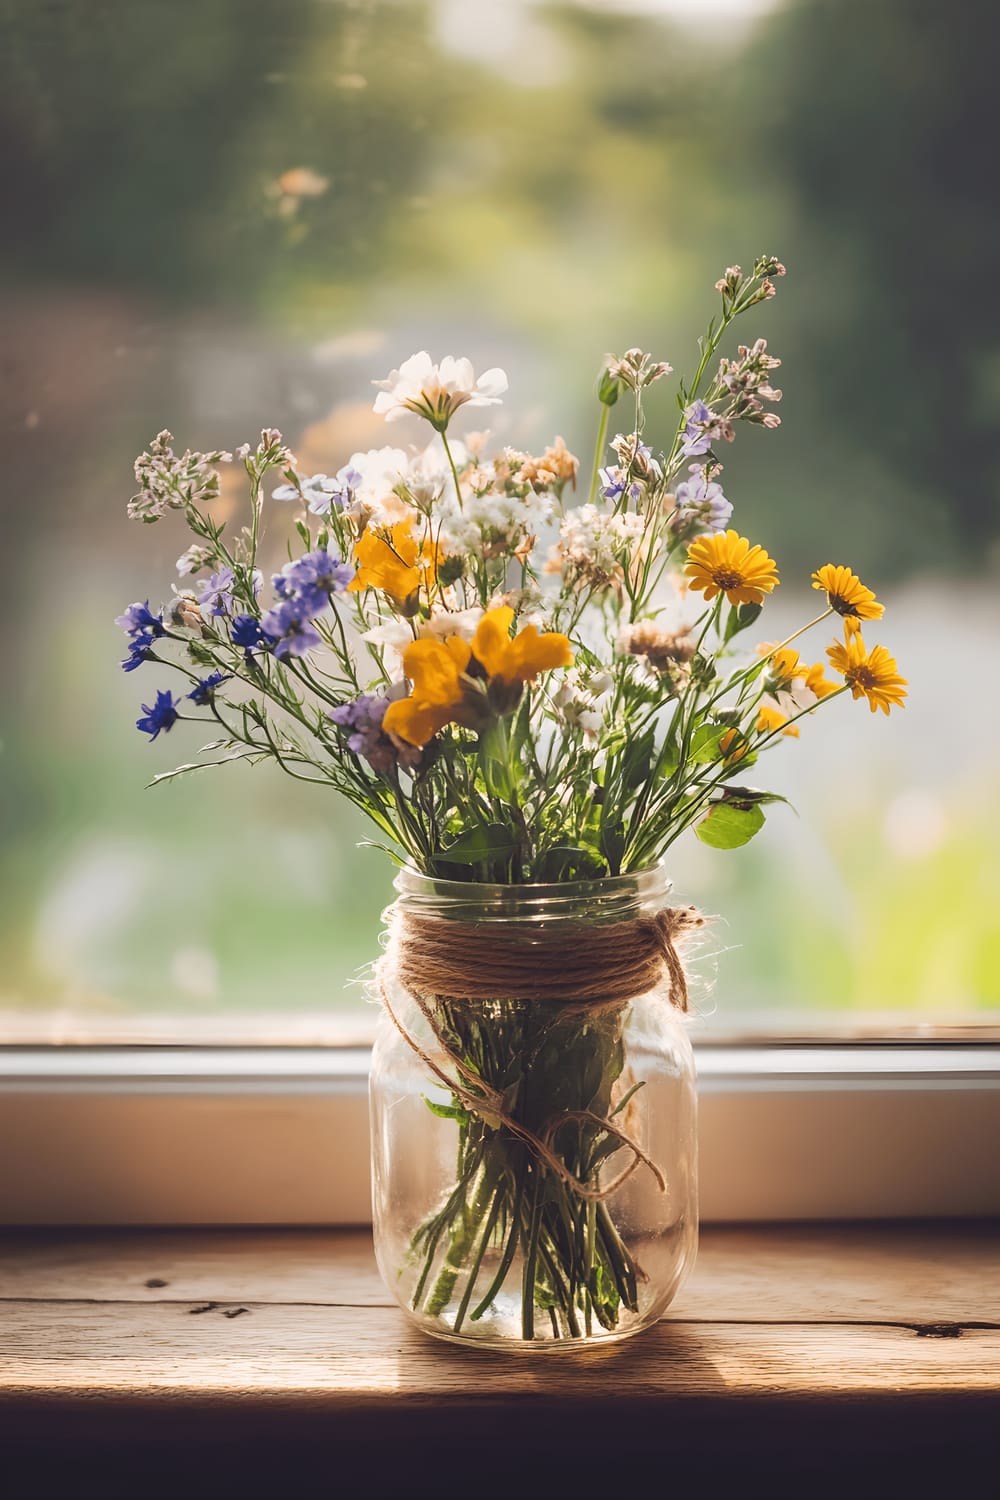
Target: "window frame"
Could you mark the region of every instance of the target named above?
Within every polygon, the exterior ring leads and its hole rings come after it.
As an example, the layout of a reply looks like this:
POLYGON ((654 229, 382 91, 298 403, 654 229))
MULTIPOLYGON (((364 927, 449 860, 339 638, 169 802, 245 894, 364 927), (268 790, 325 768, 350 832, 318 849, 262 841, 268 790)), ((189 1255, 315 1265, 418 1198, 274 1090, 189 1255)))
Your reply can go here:
MULTIPOLYGON (((0 1223, 7 1225, 344 1225, 370 1222, 367 1091, 368 1047, 63 1047, 0 1049, 0 1136, 9 1146, 0 1156, 0 1223)), ((720 1046, 698 1043, 701 1216, 706 1222, 1000 1215, 1000 1160, 981 1145, 1000 1138, 1000 1045, 995 1042, 883 1044, 879 1043, 720 1046)))

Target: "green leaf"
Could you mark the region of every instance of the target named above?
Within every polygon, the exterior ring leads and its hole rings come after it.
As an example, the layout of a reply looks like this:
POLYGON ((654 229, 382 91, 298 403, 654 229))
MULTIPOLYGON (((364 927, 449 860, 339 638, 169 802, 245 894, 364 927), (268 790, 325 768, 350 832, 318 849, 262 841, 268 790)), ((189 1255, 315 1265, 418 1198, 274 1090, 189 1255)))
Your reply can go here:
POLYGON ((689 762, 697 764, 711 763, 721 758, 720 741, 728 731, 725 725, 702 723, 693 735, 687 758, 689 762))
POLYGON ((725 791, 725 801, 741 808, 747 808, 756 805, 764 805, 774 803, 784 803, 791 806, 787 798, 779 794, 742 786, 729 784, 725 791))
POLYGON ((623 788, 634 790, 646 784, 649 780, 651 772, 655 734, 652 727, 630 744, 623 758, 622 777, 623 788))
POLYGON ((488 824, 470 829, 440 851, 443 859, 453 863, 474 864, 514 852, 518 846, 516 837, 508 827, 498 824, 488 824))
POLYGON ((727 642, 738 633, 748 628, 755 622, 762 612, 762 605, 755 603, 743 603, 731 609, 725 627, 724 638, 727 642))
POLYGON ((763 826, 765 819, 763 811, 755 804, 749 807, 742 807, 726 802, 721 802, 712 805, 708 814, 695 828, 696 835, 705 844, 715 848, 726 849, 737 848, 747 843, 763 826))
POLYGON ((626 840, 620 826, 604 826, 601 831, 601 846, 607 860, 610 874, 615 875, 619 873, 626 846, 626 840))
POLYGON ((467 1110, 460 1106, 454 1105, 439 1104, 424 1095, 424 1101, 431 1113, 441 1118, 448 1119, 453 1119, 461 1123, 466 1123, 470 1118, 467 1110))
POLYGON ((607 873, 606 863, 594 850, 580 846, 558 845, 549 849, 541 856, 534 873, 534 879, 540 882, 553 882, 572 879, 584 879, 601 876, 607 873))

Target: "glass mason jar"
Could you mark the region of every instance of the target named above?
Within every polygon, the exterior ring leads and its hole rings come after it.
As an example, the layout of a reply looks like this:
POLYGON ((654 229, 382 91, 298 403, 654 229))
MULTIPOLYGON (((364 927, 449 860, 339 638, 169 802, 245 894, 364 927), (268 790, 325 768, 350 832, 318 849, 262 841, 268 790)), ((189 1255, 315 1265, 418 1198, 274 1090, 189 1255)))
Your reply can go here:
POLYGON ((383 1279, 409 1317, 427 1332, 448 1340, 498 1347, 561 1349, 619 1340, 653 1324, 664 1312, 693 1262, 697 1236, 695 1071, 685 1016, 671 998, 670 965, 654 955, 641 982, 613 954, 632 951, 634 933, 646 938, 667 904, 668 883, 660 871, 552 885, 499 886, 443 881, 404 869, 397 878, 387 953, 376 970, 382 1002, 370 1078, 375 1249, 383 1279), (511 953, 522 965, 513 992, 490 996, 511 953), (472 937, 481 945, 464 981, 478 998, 463 998, 461 956, 472 937), (575 960, 592 981, 578 1002, 570 971, 575 960), (425 947, 397 960, 417 923, 425 947), (458 968, 442 995, 437 955, 458 968), (545 998, 550 979, 559 998, 545 998))

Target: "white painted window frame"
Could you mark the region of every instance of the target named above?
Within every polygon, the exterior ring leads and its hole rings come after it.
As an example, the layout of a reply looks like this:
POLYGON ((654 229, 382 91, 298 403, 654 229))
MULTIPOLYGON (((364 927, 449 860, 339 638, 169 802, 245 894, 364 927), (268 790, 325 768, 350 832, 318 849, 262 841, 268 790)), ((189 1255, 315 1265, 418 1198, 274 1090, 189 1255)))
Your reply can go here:
MULTIPOLYGON (((367 1104, 368 1049, 361 1047, 245 1047, 12 1047, 0 1053, 0 1224, 130 1225, 360 1224, 370 1219, 367 1104)), ((698 1046, 702 1217, 706 1220, 752 1220, 974 1216, 1000 1215, 1000 1045, 906 1045, 698 1046)))

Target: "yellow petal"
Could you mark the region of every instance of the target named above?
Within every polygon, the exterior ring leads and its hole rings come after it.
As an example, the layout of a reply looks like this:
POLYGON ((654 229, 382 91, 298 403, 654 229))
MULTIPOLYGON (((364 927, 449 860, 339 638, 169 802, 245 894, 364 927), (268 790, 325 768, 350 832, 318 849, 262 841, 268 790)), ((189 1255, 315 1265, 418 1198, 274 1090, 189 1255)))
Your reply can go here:
POLYGON ((471 646, 472 653, 490 676, 505 675, 505 668, 511 648, 509 633, 515 610, 507 606, 499 606, 485 613, 478 624, 471 646))

